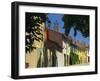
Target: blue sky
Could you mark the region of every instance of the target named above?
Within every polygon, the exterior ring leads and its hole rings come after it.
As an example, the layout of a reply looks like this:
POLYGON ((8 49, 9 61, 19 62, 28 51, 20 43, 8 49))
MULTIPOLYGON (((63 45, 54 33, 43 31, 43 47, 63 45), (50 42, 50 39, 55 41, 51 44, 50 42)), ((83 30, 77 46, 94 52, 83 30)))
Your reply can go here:
POLYGON ((87 38, 83 37, 81 32, 79 31, 77 31, 77 34, 74 38, 74 28, 71 28, 69 35, 70 36, 74 39, 77 40, 81 41, 88 45, 89 45, 89 38, 87 38))
MULTIPOLYGON (((56 23, 56 19, 57 20, 59 28, 59 32, 62 33, 64 33, 65 30, 63 29, 64 23, 62 20, 63 14, 48 14, 48 17, 51 22, 50 30, 51 28, 53 31, 54 23, 55 21, 56 23)), ((71 28, 69 35, 70 36, 74 39, 77 40, 84 42, 85 44, 89 44, 89 38, 84 38, 79 30, 78 32, 77 30, 77 34, 75 38, 74 35, 74 28, 71 28)), ((46 25, 47 25, 47 24, 46 23, 46 25)))
POLYGON ((48 18, 49 18, 51 22, 51 27, 49 28, 53 30, 55 20, 56 21, 57 20, 59 27, 59 32, 64 33, 64 28, 63 30, 64 22, 62 20, 63 15, 59 14, 48 14, 48 18))

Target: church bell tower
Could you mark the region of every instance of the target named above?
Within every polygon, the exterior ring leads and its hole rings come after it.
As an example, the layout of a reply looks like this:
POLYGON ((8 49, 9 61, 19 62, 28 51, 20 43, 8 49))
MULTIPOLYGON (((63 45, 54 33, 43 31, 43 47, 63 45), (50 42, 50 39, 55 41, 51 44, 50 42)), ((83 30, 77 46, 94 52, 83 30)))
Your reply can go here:
POLYGON ((59 32, 59 28, 57 20, 56 20, 54 24, 54 31, 59 32))

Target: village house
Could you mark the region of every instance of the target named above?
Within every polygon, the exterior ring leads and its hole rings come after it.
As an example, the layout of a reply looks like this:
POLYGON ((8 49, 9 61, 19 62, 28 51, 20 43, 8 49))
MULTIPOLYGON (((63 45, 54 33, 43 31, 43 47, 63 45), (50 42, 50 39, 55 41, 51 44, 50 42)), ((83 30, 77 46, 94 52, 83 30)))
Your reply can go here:
POLYGON ((36 49, 32 49, 34 50, 30 53, 28 52, 25 57, 26 63, 28 64, 28 68, 44 67, 58 67, 69 66, 75 64, 73 65, 78 64, 85 64, 89 63, 89 47, 87 46, 83 43, 75 40, 68 36, 66 36, 66 35, 59 32, 59 28, 57 22, 56 23, 55 21, 53 30, 50 29, 50 27, 45 27, 45 25, 43 22, 41 25, 41 29, 42 29, 41 33, 43 34, 43 41, 39 41, 41 42, 35 40, 33 45, 36 46, 36 49), (74 59, 75 58, 77 59, 74 59))
POLYGON ((76 64, 87 64, 89 59, 88 57, 89 53, 90 52, 86 49, 89 49, 88 46, 83 43, 79 41, 73 40, 71 46, 72 46, 71 49, 72 47, 72 52, 76 54, 78 56, 78 60, 76 64))
POLYGON ((43 40, 37 41, 38 40, 34 40, 34 42, 33 46, 37 47, 35 48, 37 49, 33 49, 31 52, 27 52, 27 54, 25 54, 25 60, 26 68, 31 68, 42 67, 43 66, 43 62, 44 58, 43 53, 44 41, 43 43, 44 40, 44 31, 45 27, 44 29, 45 25, 43 22, 42 24, 40 24, 42 32, 41 30, 42 35, 43 33, 42 39, 43 37, 43 40))

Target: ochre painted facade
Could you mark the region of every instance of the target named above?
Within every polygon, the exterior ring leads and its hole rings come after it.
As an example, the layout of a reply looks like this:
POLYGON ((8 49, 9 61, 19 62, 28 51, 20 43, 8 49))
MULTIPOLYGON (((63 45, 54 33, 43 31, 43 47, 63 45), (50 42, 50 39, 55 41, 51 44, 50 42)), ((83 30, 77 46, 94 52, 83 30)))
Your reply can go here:
MULTIPOLYGON (((37 47, 35 48, 37 49, 33 49, 30 53, 28 51, 25 55, 25 63, 27 64, 28 68, 34 68, 38 67, 39 58, 41 58, 41 62, 43 58, 43 52, 44 42, 43 41, 45 40, 41 41, 42 40, 38 41, 34 40, 34 42, 33 46, 37 47)), ((43 36, 42 38, 44 39, 44 31, 45 27, 44 29, 45 25, 43 22, 42 24, 40 24, 42 30, 41 34, 42 32, 43 36)))
POLYGON ((84 50, 78 49, 76 52, 77 56, 78 54, 79 60, 79 64, 87 64, 88 63, 87 58, 88 60, 88 55, 86 50, 84 50))

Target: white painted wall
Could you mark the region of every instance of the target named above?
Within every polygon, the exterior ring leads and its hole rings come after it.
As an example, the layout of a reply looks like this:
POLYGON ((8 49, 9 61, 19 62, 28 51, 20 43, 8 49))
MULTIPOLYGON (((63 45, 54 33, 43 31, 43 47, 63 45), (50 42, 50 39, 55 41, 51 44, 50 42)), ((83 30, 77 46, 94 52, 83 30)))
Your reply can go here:
MULTIPOLYGON (((1 0, 0 3, 0 56, 1 54, 0 59, 0 81, 14 81, 14 80, 10 78, 11 60, 11 2, 15 0, 1 0)), ((70 76, 50 78, 46 78, 32 79, 27 79, 24 81, 76 81, 74 80, 79 81, 100 81, 100 69, 99 70, 99 74, 97 75, 90 75, 74 76, 70 76)), ((98 14, 99 14, 98 17, 99 23, 100 21, 100 0, 21 0, 22 1, 37 2, 52 3, 66 4, 79 5, 97 6, 98 6, 98 11, 99 9, 98 14)), ((99 63, 100 61, 100 51, 99 49, 98 58, 99 58, 98 61, 99 63)), ((99 26, 98 30, 100 30, 100 23, 97 24, 99 25, 98 28, 99 26)), ((99 64, 98 62, 98 68, 100 68, 100 62, 99 64)), ((99 45, 98 48, 100 48, 100 42, 97 44, 99 45)), ((98 41, 100 41, 100 37, 99 35, 98 41)), ((97 33, 100 35, 100 32, 97 33)), ((19 1, 20 1, 20 0, 16 0, 19 1)), ((19 80, 22 81, 24 80, 19 80)))
POLYGON ((63 67, 64 65, 64 54, 58 51, 56 51, 57 60, 58 64, 58 67, 63 67))
POLYGON ((63 42, 62 46, 63 44, 63 51, 62 49, 64 55, 65 53, 66 55, 66 50, 67 46, 65 41, 61 41, 63 42))
POLYGON ((70 45, 68 44, 70 43, 65 43, 67 44, 66 47, 67 51, 66 49, 67 53, 67 55, 70 55, 71 49, 70 45))
POLYGON ((71 48, 68 42, 66 41, 67 42, 63 41, 63 54, 65 54, 69 55, 71 50, 71 48))

